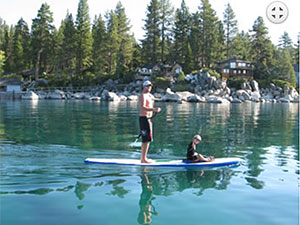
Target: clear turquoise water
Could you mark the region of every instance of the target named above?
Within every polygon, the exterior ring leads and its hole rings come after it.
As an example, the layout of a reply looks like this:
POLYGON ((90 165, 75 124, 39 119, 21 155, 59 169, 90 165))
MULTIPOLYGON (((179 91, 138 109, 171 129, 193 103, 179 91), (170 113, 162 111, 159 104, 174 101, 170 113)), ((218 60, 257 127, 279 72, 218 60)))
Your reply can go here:
POLYGON ((149 157, 156 158, 184 158, 187 145, 195 133, 201 133, 203 140, 199 149, 202 153, 219 157, 240 157, 245 161, 237 168, 195 169, 180 169, 128 167, 105 165, 83 164, 85 157, 124 158, 140 158, 140 148, 130 147, 138 133, 138 108, 136 103, 96 103, 85 101, 1 101, 0 106, 0 139, 1 169, 0 192, 0 225, 59 224, 99 224, 103 225, 128 224, 193 224, 210 225, 214 224, 231 225, 297 225, 299 221, 299 104, 263 104, 251 103, 226 105, 208 104, 183 104, 159 103, 163 111, 154 120, 154 141, 151 145, 149 157))

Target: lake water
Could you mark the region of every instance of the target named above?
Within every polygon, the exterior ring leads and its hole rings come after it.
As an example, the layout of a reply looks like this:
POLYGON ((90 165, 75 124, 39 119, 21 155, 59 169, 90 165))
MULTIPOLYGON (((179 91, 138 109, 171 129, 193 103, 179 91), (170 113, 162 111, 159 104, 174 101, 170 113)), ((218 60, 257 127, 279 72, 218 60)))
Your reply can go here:
POLYGON ((181 169, 85 164, 84 159, 88 157, 107 158, 140 158, 140 148, 131 146, 139 132, 138 121, 138 104, 133 102, 107 103, 103 102, 99 103, 84 101, 46 101, 0 101, 0 152, 1 156, 0 205, 0 225, 7 225, 64 224, 131 225, 137 224, 172 225, 192 224, 211 225, 219 224, 226 225, 298 225, 299 218, 299 104, 248 103, 223 105, 224 104, 189 104, 157 103, 163 111, 153 119, 154 127, 154 140, 150 147, 149 158, 158 158, 179 159, 185 157, 187 146, 194 134, 200 133, 203 140, 197 148, 201 153, 218 157, 241 157, 244 163, 234 168, 223 167, 212 169, 181 169))

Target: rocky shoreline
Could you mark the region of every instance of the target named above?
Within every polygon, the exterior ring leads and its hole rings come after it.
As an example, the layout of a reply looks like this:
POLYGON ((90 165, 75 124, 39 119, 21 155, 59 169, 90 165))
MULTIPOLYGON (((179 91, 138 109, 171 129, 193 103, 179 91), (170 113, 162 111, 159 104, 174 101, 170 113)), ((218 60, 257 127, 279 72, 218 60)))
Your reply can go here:
MULTIPOLYGON (((216 103, 229 103, 258 102, 272 102, 299 103, 299 94, 295 88, 291 88, 287 86, 283 88, 277 86, 271 83, 268 88, 259 88, 258 83, 254 80, 242 84, 240 88, 241 89, 229 88, 226 80, 217 78, 207 73, 199 73, 195 75, 187 75, 186 80, 189 90, 178 92, 173 91, 176 86, 176 82, 171 83, 169 88, 165 89, 153 88, 155 89, 153 94, 157 101, 168 102, 176 102, 180 103, 184 101, 189 102, 216 103)), ((56 90, 51 92, 43 91, 38 91, 29 90, 23 94, 21 98, 29 100, 38 99, 87 99, 93 101, 137 101, 143 81, 137 81, 124 85, 123 90, 119 91, 117 87, 118 85, 118 81, 108 80, 102 85, 89 88, 89 90, 84 92, 77 92, 56 90)))

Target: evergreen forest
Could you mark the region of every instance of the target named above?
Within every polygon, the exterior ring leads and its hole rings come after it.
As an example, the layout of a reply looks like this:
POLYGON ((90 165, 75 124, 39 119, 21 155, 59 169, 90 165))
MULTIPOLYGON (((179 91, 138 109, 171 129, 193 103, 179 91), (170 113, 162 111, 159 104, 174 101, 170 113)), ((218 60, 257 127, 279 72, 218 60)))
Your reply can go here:
POLYGON ((297 81, 293 65, 299 63, 299 43, 293 43, 288 33, 284 32, 275 46, 270 39, 266 25, 262 17, 258 17, 248 31, 239 31, 235 13, 228 2, 223 13, 223 18, 219 18, 208 0, 200 0, 198 8, 192 13, 183 0, 182 0, 180 8, 175 9, 172 5, 170 0, 150 0, 147 6, 143 29, 146 35, 140 40, 136 40, 132 31, 130 21, 121 2, 117 2, 116 8, 108 11, 103 15, 100 14, 91 19, 87 0, 79 0, 76 16, 68 12, 58 28, 53 25, 53 13, 49 4, 43 2, 32 22, 31 28, 21 17, 15 25, 7 25, 4 18, 0 18, 0 78, 6 78, 17 77, 23 79, 36 80, 42 78, 47 79, 52 86, 88 86, 100 84, 109 79, 117 79, 124 83, 132 82, 139 66, 160 62, 170 65, 177 63, 182 66, 184 74, 189 74, 204 68, 214 71, 217 62, 234 57, 252 62, 254 66, 253 77, 261 83, 265 83, 274 81, 287 83, 291 86, 296 86, 297 81))

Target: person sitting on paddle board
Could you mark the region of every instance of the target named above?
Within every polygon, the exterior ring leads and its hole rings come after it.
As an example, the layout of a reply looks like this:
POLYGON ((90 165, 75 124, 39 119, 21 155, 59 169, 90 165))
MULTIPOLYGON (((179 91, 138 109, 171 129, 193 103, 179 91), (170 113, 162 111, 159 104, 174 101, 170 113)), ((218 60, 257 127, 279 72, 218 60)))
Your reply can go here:
POLYGON ((188 145, 187 152, 187 160, 191 161, 192 162, 209 162, 214 161, 214 157, 213 156, 205 157, 202 155, 196 152, 196 145, 200 143, 201 141, 202 140, 200 135, 195 135, 192 140, 192 142, 188 145))
POLYGON ((147 158, 147 155, 150 143, 152 140, 152 122, 151 118, 153 117, 153 113, 157 113, 161 111, 161 109, 159 108, 155 108, 153 107, 154 97, 150 92, 152 87, 152 83, 148 80, 143 83, 143 89, 142 93, 139 98, 140 112, 139 122, 140 126, 140 130, 142 138, 141 155, 141 162, 144 163, 149 163, 153 162, 151 160, 147 158))

